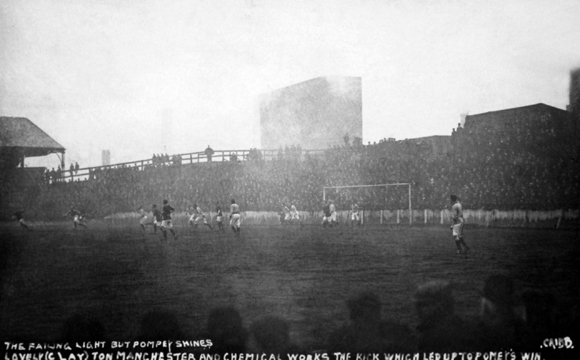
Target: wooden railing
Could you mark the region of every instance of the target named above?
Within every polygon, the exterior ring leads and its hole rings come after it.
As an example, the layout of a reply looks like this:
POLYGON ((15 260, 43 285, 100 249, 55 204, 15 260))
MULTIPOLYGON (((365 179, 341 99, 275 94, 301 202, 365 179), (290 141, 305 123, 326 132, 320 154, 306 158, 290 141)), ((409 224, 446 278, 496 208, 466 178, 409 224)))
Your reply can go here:
POLYGON ((242 162, 250 160, 253 154, 259 159, 269 161, 284 156, 292 157, 319 156, 323 154, 325 150, 295 150, 295 153, 280 153, 280 150, 215 150, 211 157, 207 156, 204 151, 170 155, 167 157, 160 157, 101 166, 81 168, 77 170, 63 170, 53 173, 49 172, 46 181, 50 183, 60 182, 81 181, 90 179, 100 171, 111 169, 117 169, 128 168, 136 170, 143 170, 148 167, 173 166, 180 166, 212 162, 231 162, 233 161, 242 162))

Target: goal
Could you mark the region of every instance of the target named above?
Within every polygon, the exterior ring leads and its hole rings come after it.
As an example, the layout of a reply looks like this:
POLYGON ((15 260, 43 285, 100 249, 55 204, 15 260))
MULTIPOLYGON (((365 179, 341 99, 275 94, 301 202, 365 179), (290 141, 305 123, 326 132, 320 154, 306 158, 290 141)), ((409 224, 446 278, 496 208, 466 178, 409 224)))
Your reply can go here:
MULTIPOLYGON (((409 216, 409 225, 413 225, 413 220, 412 197, 412 192, 411 183, 390 183, 388 184, 364 185, 334 186, 323 187, 323 200, 326 201, 327 197, 332 190, 338 192, 346 190, 351 191, 357 191, 361 189, 373 189, 371 188, 379 189, 384 191, 384 194, 380 196, 383 197, 382 206, 387 204, 387 193, 389 188, 394 187, 400 189, 402 186, 403 190, 406 186, 407 190, 404 195, 406 204, 404 205, 408 205, 409 216)), ((383 212, 385 206, 380 209, 381 213, 381 225, 383 221, 383 212)), ((401 202, 397 202, 397 208, 402 208, 398 206, 403 204, 401 202)), ((397 213, 397 220, 399 217, 399 213, 397 213)))

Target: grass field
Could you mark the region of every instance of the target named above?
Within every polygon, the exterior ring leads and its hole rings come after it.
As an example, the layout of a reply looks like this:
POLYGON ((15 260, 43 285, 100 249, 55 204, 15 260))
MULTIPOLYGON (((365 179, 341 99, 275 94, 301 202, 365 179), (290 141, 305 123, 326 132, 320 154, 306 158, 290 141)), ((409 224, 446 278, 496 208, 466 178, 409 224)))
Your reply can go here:
POLYGON ((162 241, 160 235, 142 234, 137 221, 111 224, 92 220, 87 229, 73 229, 72 223, 35 224, 33 233, 20 228, 16 222, 0 224, 0 247, 2 288, 0 308, 1 338, 52 341, 65 318, 76 312, 97 314, 105 326, 111 340, 128 340, 138 332, 140 318, 150 309, 163 308, 176 312, 184 331, 193 338, 203 328, 210 308, 231 304, 240 311, 247 325, 262 314, 278 315, 289 321, 293 340, 308 349, 320 348, 331 331, 347 321, 345 302, 348 296, 361 290, 371 290, 380 295, 383 303, 383 317, 406 323, 413 328, 416 324, 412 295, 418 284, 433 279, 446 279, 454 282, 458 313, 466 317, 474 317, 478 309, 479 292, 487 275, 499 273, 510 274, 515 278, 519 289, 542 288, 553 290, 564 307, 579 303, 579 274, 580 246, 577 232, 566 230, 543 230, 466 227, 466 240, 472 249, 472 254, 457 256, 448 227, 371 226, 353 230, 344 226, 328 229, 317 227, 246 226, 238 239, 229 230, 222 233, 203 228, 195 232, 178 226, 179 240, 162 241))

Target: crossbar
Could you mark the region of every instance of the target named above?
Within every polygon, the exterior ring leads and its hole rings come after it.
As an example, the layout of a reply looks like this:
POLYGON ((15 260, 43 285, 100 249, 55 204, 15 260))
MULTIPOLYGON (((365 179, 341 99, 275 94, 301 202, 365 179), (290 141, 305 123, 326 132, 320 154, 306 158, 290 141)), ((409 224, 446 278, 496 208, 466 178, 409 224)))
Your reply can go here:
POLYGON ((343 186, 335 186, 323 187, 323 189, 342 188, 352 188, 371 187, 391 186, 410 185, 410 183, 392 183, 390 184, 385 184, 367 185, 363 185, 343 186))

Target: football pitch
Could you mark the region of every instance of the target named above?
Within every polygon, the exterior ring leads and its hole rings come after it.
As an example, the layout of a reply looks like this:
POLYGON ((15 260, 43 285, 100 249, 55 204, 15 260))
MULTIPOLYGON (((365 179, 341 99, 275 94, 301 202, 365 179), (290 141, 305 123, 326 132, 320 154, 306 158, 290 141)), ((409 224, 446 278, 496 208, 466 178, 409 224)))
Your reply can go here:
POLYGON ((202 227, 197 231, 181 226, 175 227, 180 239, 163 241, 161 234, 142 233, 137 221, 114 224, 91 220, 87 229, 74 229, 72 223, 32 224, 34 231, 28 233, 15 222, 0 224, 0 249, 2 289, 0 307, 0 338, 34 341, 54 341, 65 318, 75 313, 95 314, 104 325, 110 340, 129 340, 138 333, 141 317, 152 309, 166 309, 175 313, 183 330, 193 339, 204 328, 209 311, 216 306, 233 306, 238 309, 247 325, 262 315, 277 315, 289 321, 292 339, 306 349, 322 348, 329 333, 349 320, 345 301, 351 294, 370 289, 381 297, 384 317, 415 327, 416 319, 412 298, 417 285, 429 280, 444 279, 455 283, 456 312, 465 317, 474 317, 478 311, 480 291, 487 276, 500 273, 513 276, 520 291, 526 289, 547 289, 554 293, 562 306, 579 303, 579 271, 580 248, 575 230, 466 227, 465 239, 473 251, 468 255, 457 255, 448 226, 369 226, 354 229, 344 226, 327 229, 317 226, 245 226, 239 238, 228 228, 223 232, 202 227))

